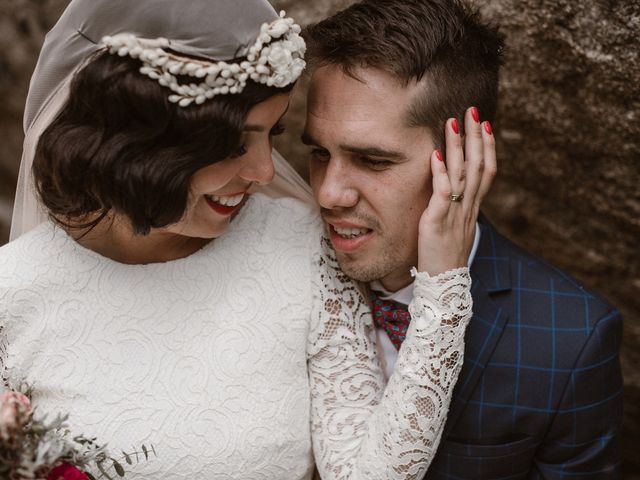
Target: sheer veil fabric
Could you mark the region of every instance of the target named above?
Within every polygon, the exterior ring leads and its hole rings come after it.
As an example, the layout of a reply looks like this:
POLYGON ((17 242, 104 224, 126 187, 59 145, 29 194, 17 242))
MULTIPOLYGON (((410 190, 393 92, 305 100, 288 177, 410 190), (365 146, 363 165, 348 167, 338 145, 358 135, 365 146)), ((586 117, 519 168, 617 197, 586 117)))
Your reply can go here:
MULTIPOLYGON (((68 99, 70 81, 92 55, 104 47, 100 45, 101 37, 129 33, 145 39, 168 38, 171 49, 178 53, 214 61, 226 61, 243 56, 255 41, 263 23, 275 21, 279 17, 267 0, 190 0, 188 8, 174 0, 72 0, 60 19, 47 35, 31 81, 25 109, 23 126, 25 137, 11 226, 10 240, 17 238, 46 220, 47 215, 40 206, 36 195, 31 172, 35 152, 40 136, 57 115, 68 99)), ((309 186, 279 154, 274 151, 276 175, 272 184, 259 190, 271 196, 292 196, 307 202, 314 202, 309 186)))

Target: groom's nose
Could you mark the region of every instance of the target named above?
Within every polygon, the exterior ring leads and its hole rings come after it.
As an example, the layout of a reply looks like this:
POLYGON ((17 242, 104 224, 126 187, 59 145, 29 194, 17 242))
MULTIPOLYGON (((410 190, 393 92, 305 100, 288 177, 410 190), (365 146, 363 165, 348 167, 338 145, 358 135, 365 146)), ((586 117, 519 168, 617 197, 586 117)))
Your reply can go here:
POLYGON ((331 159, 319 165, 312 169, 312 182, 314 189, 317 202, 323 208, 329 209, 340 208, 347 208, 355 206, 358 200, 358 191, 351 176, 348 163, 341 159, 331 158, 331 159))

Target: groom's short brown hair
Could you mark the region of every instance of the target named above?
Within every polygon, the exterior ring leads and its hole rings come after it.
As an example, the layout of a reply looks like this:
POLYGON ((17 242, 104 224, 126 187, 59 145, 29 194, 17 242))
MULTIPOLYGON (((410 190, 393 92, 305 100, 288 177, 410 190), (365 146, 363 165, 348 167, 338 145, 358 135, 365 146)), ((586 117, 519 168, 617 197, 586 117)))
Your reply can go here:
POLYGON ((408 113, 408 123, 413 126, 424 126, 430 129, 436 143, 443 147, 445 120, 451 117, 462 117, 465 110, 472 105, 479 108, 483 120, 494 120, 497 107, 498 77, 504 40, 497 28, 483 21, 477 11, 458 0, 364 0, 305 30, 309 49, 307 56, 313 66, 337 65, 356 78, 355 69, 360 67, 381 69, 393 75, 404 84, 423 80, 421 89, 408 113))

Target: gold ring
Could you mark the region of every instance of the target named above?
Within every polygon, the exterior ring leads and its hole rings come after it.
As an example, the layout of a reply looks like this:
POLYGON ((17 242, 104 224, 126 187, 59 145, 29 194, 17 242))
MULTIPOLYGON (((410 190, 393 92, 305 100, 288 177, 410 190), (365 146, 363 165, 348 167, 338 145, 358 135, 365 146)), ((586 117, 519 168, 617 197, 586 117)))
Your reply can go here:
POLYGON ((460 194, 452 194, 450 197, 451 202, 457 203, 461 202, 464 198, 464 194, 462 193, 460 194))

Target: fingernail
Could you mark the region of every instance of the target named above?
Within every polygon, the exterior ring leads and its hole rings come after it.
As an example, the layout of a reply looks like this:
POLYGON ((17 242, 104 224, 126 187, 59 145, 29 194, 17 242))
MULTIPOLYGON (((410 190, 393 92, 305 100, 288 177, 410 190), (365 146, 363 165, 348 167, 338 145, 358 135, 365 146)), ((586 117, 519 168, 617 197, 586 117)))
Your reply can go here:
POLYGON ((476 107, 472 107, 471 109, 471 113, 473 118, 476 123, 479 123, 479 113, 477 108, 476 107))
POLYGON ((444 159, 442 153, 440 149, 437 149, 436 151, 436 155, 439 161, 444 161, 444 159))
POLYGON ((452 123, 451 124, 453 130, 455 134, 459 134, 460 130, 459 129, 459 124, 457 119, 453 119, 452 123))
POLYGON ((487 122, 484 122, 484 125, 486 132, 490 135, 494 134, 493 133, 492 127, 489 121, 485 121, 487 122))

